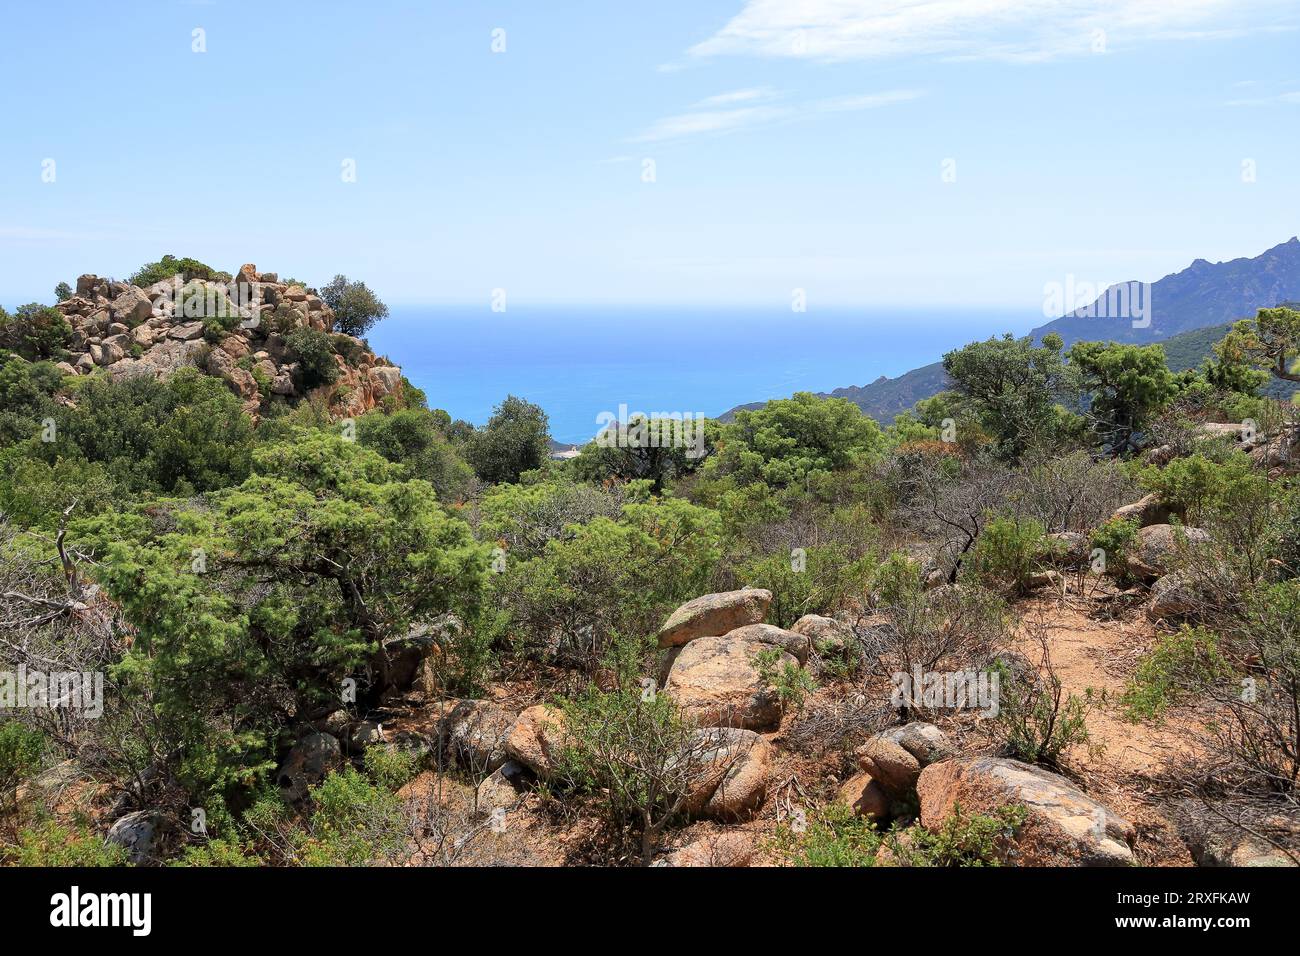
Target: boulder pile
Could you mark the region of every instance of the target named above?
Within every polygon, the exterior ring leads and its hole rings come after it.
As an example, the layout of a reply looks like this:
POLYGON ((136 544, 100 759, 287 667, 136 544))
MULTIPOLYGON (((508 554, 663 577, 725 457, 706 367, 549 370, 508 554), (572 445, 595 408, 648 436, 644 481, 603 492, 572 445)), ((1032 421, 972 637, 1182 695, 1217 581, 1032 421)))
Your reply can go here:
POLYGON ((335 335, 333 356, 340 370, 335 382, 307 389, 287 337, 300 327, 327 334, 334 326, 334 313, 316 293, 299 284, 280 282, 276 273, 259 273, 254 265, 247 263, 230 283, 196 279, 183 283, 178 275, 145 288, 93 275, 79 276, 75 294, 56 305, 71 327, 70 357, 59 366, 65 374, 88 375, 101 368, 116 379, 143 376, 163 379, 190 365, 222 379, 244 402, 245 411, 257 417, 270 402, 321 395, 337 417, 355 417, 376 406, 382 398, 401 387, 401 370, 371 352, 359 338, 335 335))

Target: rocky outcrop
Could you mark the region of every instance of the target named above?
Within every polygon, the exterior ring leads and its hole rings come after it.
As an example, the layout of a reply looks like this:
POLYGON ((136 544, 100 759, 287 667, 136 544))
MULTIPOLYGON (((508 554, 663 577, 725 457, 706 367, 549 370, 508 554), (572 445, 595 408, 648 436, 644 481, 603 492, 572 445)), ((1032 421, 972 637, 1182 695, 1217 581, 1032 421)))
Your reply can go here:
POLYGON ((860 770, 877 781, 890 798, 896 800, 909 797, 914 790, 922 770, 931 764, 952 756, 953 749, 946 736, 933 724, 916 721, 900 727, 891 728, 868 739, 855 753, 860 770))
POLYGON ((936 828, 960 806, 963 813, 989 813, 1006 806, 1021 805, 1028 814, 1006 853, 1006 862, 1031 866, 1111 866, 1132 864, 1136 831, 1132 824, 1079 790, 1064 777, 1013 759, 990 757, 966 757, 934 763, 922 770, 917 785, 923 827, 936 828))
POLYGON ((662 648, 684 645, 700 637, 720 636, 742 626, 761 623, 772 600, 771 592, 764 589, 743 589, 743 590, 705 595, 688 602, 673 612, 662 625, 657 636, 658 646, 662 648))
POLYGON ((1139 528, 1155 525, 1166 524, 1174 517, 1179 516, 1176 510, 1162 503, 1156 495, 1149 494, 1138 501, 1120 508, 1113 513, 1111 520, 1130 520, 1136 522, 1139 528))
POLYGON ((1207 543, 1211 537, 1203 529, 1165 524, 1154 524, 1140 529, 1134 546, 1125 557, 1130 571, 1146 581, 1154 580, 1170 572, 1173 558, 1185 547, 1207 543))
POLYGON ((73 328, 68 357, 61 365, 66 374, 88 375, 102 368, 115 378, 147 377, 164 378, 191 364, 222 380, 244 401, 245 412, 258 417, 273 401, 294 401, 308 396, 322 399, 336 417, 356 417, 377 406, 383 398, 401 390, 401 370, 370 352, 360 340, 344 335, 333 336, 336 381, 307 389, 288 345, 288 336, 300 327, 328 333, 334 326, 334 313, 311 289, 280 282, 274 273, 260 273, 249 263, 229 283, 196 279, 182 285, 179 277, 144 288, 91 275, 79 276, 76 294, 55 305, 73 328))

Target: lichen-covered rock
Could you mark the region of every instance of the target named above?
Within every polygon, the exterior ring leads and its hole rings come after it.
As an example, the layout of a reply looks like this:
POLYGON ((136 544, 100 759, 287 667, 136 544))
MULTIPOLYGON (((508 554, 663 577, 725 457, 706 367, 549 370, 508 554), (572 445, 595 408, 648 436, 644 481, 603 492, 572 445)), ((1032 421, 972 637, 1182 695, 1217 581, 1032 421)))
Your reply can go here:
POLYGON ((748 834, 728 831, 706 835, 673 851, 653 865, 661 867, 686 868, 708 867, 713 868, 732 868, 749 866, 755 857, 755 847, 753 839, 748 834))
POLYGON ((964 813, 991 813, 1001 807, 1020 805, 1027 811, 1025 823, 1019 828, 1006 855, 1006 862, 1032 866, 1119 866, 1132 864, 1136 831, 1131 823, 1082 792, 1062 776, 1016 760, 993 757, 954 758, 929 765, 922 771, 917 784, 922 826, 935 829, 960 806, 964 813))
POLYGON ((1175 572, 1159 578, 1151 588, 1151 599, 1146 610, 1147 617, 1151 620, 1177 620, 1192 614, 1201 603, 1199 596, 1186 575, 1181 572, 1175 572))
POLYGON ((566 743, 564 714, 556 708, 543 704, 528 708, 521 713, 512 725, 505 739, 504 748, 507 754, 543 778, 547 778, 555 771, 559 757, 566 743))
MULTIPOLYGON (((766 731, 779 725, 782 714, 780 701, 774 689, 767 684, 760 673, 756 658, 763 650, 775 646, 756 641, 727 637, 704 637, 693 640, 680 650, 668 673, 664 690, 690 720, 703 727, 733 727, 766 731)), ((777 648, 780 655, 776 665, 799 663, 795 657, 777 648)))
POLYGON ((790 628, 791 632, 807 637, 813 649, 820 657, 843 658, 849 655, 856 642, 853 630, 849 625, 830 617, 810 614, 802 617, 790 628))
POLYGON ((706 728, 695 731, 688 748, 698 770, 695 781, 687 797, 686 811, 693 816, 708 817, 723 820, 736 820, 748 815, 760 805, 765 797, 770 775, 771 745, 753 731, 734 728, 706 728))
POLYGON ((497 769, 508 760, 506 743, 516 724, 516 717, 492 701, 468 699, 459 701, 443 719, 440 725, 440 734, 449 757, 455 764, 478 773, 486 773, 497 769))
POLYGON ((1136 522, 1139 528, 1160 524, 1166 524, 1174 517, 1180 517, 1179 512, 1164 503, 1154 494, 1148 494, 1138 501, 1120 508, 1113 513, 1110 520, 1128 520, 1136 522))
POLYGON ((1207 543, 1211 537, 1204 529, 1164 524, 1155 524, 1139 529, 1135 545, 1125 557, 1131 571, 1146 580, 1153 580, 1172 571, 1171 563, 1181 549, 1207 543))
POLYGON ((115 821, 108 830, 106 837, 107 842, 124 848, 129 863, 139 865, 150 861, 153 857, 161 825, 161 816, 153 811, 142 810, 126 814, 115 821))
POLYGON ((720 636, 740 627, 761 622, 772 599, 771 591, 763 589, 743 589, 743 590, 705 595, 688 602, 672 612, 659 630, 657 637, 659 648, 683 645, 698 638, 720 636))

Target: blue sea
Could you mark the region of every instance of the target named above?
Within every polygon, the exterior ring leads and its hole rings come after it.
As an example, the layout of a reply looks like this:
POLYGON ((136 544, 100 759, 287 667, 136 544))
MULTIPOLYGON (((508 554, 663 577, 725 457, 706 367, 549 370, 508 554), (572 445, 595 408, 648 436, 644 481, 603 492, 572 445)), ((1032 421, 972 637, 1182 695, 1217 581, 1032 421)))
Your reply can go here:
POLYGON ((689 412, 715 416, 740 404, 867 383, 938 360, 949 349, 1008 330, 1021 335, 1044 321, 1040 313, 1014 311, 821 309, 800 314, 785 310, 600 306, 518 306, 512 303, 504 314, 481 307, 398 307, 368 335, 371 346, 401 366, 407 377, 427 394, 429 405, 476 424, 485 423, 495 405, 511 393, 540 405, 548 414, 553 437, 564 443, 585 443, 599 430, 597 418, 602 412, 689 412))

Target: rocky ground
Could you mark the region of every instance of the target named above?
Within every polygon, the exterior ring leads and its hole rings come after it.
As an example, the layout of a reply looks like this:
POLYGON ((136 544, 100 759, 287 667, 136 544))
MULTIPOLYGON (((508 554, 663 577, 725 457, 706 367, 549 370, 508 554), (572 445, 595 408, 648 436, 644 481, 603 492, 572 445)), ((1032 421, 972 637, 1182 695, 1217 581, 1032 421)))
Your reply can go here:
MULTIPOLYGON (((1150 598, 1139 604, 1094 574, 1045 576, 1042 587, 1013 607, 1022 625, 1011 649, 1036 662, 1041 635, 1065 691, 1091 698, 1088 744, 1073 748, 1056 773, 1002 757, 989 723, 966 711, 859 735, 855 746, 835 748, 823 728, 888 692, 884 688, 836 678, 824 663, 855 639, 861 620, 805 617, 789 631, 764 623, 768 592, 751 590, 703 596, 674 612, 660 630, 662 689, 698 721, 716 745, 717 772, 706 776, 689 802, 689 822, 669 834, 656 866, 759 865, 779 863, 775 836, 820 805, 836 799, 884 825, 899 817, 933 827, 958 805, 979 813, 1014 804, 1027 807, 1028 819, 1007 862, 1025 865, 1207 865, 1235 858, 1237 863, 1288 862, 1267 846, 1253 846, 1241 832, 1220 833, 1212 852, 1207 852, 1204 823, 1190 825, 1184 813, 1199 733, 1212 715, 1196 710, 1175 711, 1160 722, 1133 723, 1117 703, 1134 669, 1164 625, 1150 598), (817 691, 796 711, 785 713, 754 667, 755 651, 771 650, 778 660, 821 672, 817 691)), ((425 773, 407 789, 413 794, 438 792, 482 824, 461 861, 561 865, 590 862, 598 836, 592 822, 558 812, 544 789, 564 740, 564 721, 533 685, 498 686, 484 700, 428 700, 418 691, 396 695, 382 720, 385 741, 418 741, 438 754, 444 769, 425 773)), ((369 725, 334 728, 344 741, 375 732, 369 725)), ((1164 551, 1154 544, 1143 553, 1158 568, 1164 551)))

